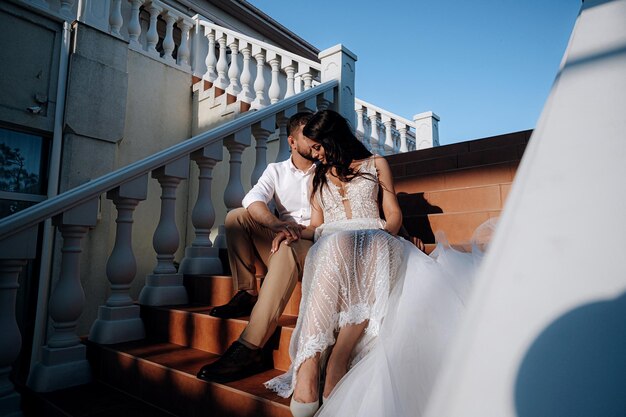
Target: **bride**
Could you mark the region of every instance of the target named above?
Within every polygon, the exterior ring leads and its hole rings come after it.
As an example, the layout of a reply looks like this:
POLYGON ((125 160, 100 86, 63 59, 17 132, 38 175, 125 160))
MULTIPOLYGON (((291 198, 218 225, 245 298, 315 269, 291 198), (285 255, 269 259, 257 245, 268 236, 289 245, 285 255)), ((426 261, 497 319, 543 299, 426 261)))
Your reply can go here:
MULTIPOLYGON (((313 178, 311 196, 312 213, 310 225, 301 236, 315 241, 305 261, 299 317, 290 344, 291 367, 286 373, 266 382, 266 386, 285 398, 292 394, 291 409, 295 417, 313 416, 318 410, 320 395, 325 403, 317 414, 327 416, 396 416, 421 415, 433 384, 440 361, 462 311, 474 262, 473 257, 440 245, 429 257, 408 242, 396 236, 402 224, 402 215, 396 198, 390 168, 384 158, 372 155, 353 134, 347 121, 333 110, 317 112, 302 130, 313 157, 320 161, 313 178), (380 218, 379 200, 385 218, 380 218)), ((272 250, 290 242, 286 234, 279 233, 274 240, 272 250)))

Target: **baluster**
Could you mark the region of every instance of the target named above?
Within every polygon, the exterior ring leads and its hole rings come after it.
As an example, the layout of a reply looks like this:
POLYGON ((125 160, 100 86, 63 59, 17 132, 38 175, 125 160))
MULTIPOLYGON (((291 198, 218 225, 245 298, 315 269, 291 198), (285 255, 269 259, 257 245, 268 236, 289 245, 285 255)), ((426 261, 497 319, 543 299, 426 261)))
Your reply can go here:
POLYGON ((275 117, 271 117, 262 121, 253 125, 252 132, 255 139, 256 159, 254 168, 251 177, 251 185, 254 186, 263 173, 267 166, 267 140, 270 135, 275 132, 276 126, 276 122, 275 117))
POLYGON ((393 149, 395 154, 399 153, 400 143, 400 137, 399 133, 397 129, 393 129, 392 133, 393 135, 393 139, 394 147, 393 149))
POLYGON ((328 90, 317 96, 316 100, 317 102, 317 109, 320 111, 326 110, 330 108, 334 100, 334 91, 332 90, 328 90))
POLYGON ((406 133, 407 135, 407 130, 406 123, 398 122, 396 122, 396 127, 398 128, 398 132, 400 132, 400 147, 399 152, 405 153, 404 152, 409 152, 409 148, 407 142, 406 133))
POLYGON ((385 138, 384 145, 385 155, 389 155, 393 153, 394 146, 393 137, 392 127, 393 121, 390 117, 386 115, 382 115, 382 121, 385 131, 385 138))
POLYGON ((16 298, 19 285, 19 275, 29 259, 34 259, 36 255, 37 239, 37 226, 16 234, 0 242, 0 332, 1 336, 0 341, 0 410, 4 415, 17 417, 22 415, 20 409, 20 394, 16 392, 13 384, 10 379, 11 366, 19 356, 22 340, 16 317, 16 298))
POLYGON ((163 46, 163 57, 165 61, 171 63, 175 63, 173 52, 175 48, 175 43, 173 37, 173 27, 174 23, 178 20, 178 17, 173 14, 168 10, 163 17, 166 23, 166 33, 162 44, 163 46))
POLYGON ((215 54, 215 35, 212 29, 208 27, 205 27, 205 35, 208 40, 208 48, 207 55, 205 63, 207 68, 207 70, 203 77, 204 80, 208 81, 212 86, 213 81, 217 78, 215 67, 217 60, 215 54))
POLYGON ((192 23, 184 18, 180 18, 177 22, 177 26, 181 31, 181 41, 178 49, 177 56, 177 64, 186 68, 190 68, 190 49, 189 32, 193 25, 192 23))
POLYGON ((195 232, 195 238, 191 246, 186 248, 184 258, 181 263, 180 270, 182 274, 197 274, 218 275, 223 273, 222 265, 219 256, 218 248, 213 247, 209 237, 215 220, 215 212, 211 197, 212 171, 217 162, 221 161, 223 156, 223 145, 220 141, 215 143, 193 153, 190 158, 195 161, 199 169, 198 194, 197 200, 192 212, 192 221, 195 232))
POLYGON ((112 7, 109 19, 110 29, 110 34, 117 36, 121 36, 120 30, 123 24, 123 19, 121 11, 121 0, 112 0, 112 7))
POLYGON ((17 259, 0 259, 0 318, 0 328, 2 335, 0 342, 0 411, 4 411, 2 415, 21 416, 20 405, 20 394, 16 392, 14 386, 9 377, 12 365, 19 355, 22 342, 21 334, 16 321, 16 297, 19 286, 18 281, 19 275, 23 267, 27 264, 27 260, 17 259))
POLYGON ((76 324, 82 312, 85 297, 80 278, 80 265, 81 243, 89 229, 96 225, 99 199, 94 199, 53 218, 53 222, 58 228, 63 239, 60 275, 49 301, 48 310, 53 329, 46 346, 42 348, 42 360, 33 369, 28 384, 35 392, 46 392, 87 383, 91 378, 90 366, 86 358, 86 346, 81 343, 76 331, 76 324))
POLYGON ((304 84, 303 88, 305 91, 311 88, 312 86, 313 75, 312 74, 309 69, 308 71, 300 75, 302 79, 304 84))
POLYGON ((159 57, 160 55, 156 48, 159 38, 157 30, 158 15, 162 12, 162 8, 158 6, 151 2, 147 9, 150 15, 149 28, 146 34, 147 46, 147 52, 151 55, 155 57, 159 57))
POLYGON ((129 292, 136 273, 136 260, 132 248, 132 235, 133 213, 139 202, 145 200, 147 193, 148 177, 145 175, 106 193, 108 199, 113 201, 118 213, 115 243, 106 265, 106 272, 110 285, 111 293, 105 305, 99 307, 98 318, 92 325, 89 335, 89 340, 103 344, 110 344, 142 339, 146 336, 143 323, 140 317, 140 307, 134 304, 129 292))
POLYGON ((380 117, 377 121, 377 127, 379 140, 378 145, 378 147, 380 155, 386 155, 385 145, 384 145, 386 138, 384 130, 384 125, 381 120, 380 117))
POLYGON ((225 91, 229 84, 227 76, 228 65, 226 55, 226 35, 222 32, 217 32, 216 39, 219 45, 219 56, 216 67, 217 71, 217 77, 214 82, 215 87, 225 91))
POLYGON ((75 1, 73 0, 60 0, 60 5, 59 14, 67 19, 72 19, 76 17, 73 13, 72 9, 75 1))
POLYGON ((243 67, 240 80, 241 82, 241 91, 238 95, 238 100, 249 104, 253 101, 255 97, 250 87, 250 83, 252 79, 252 75, 250 67, 251 55, 251 48, 250 44, 246 41, 241 40, 239 44, 241 52, 243 56, 243 67))
POLYGON ((367 111, 367 116, 370 121, 370 144, 371 144, 370 148, 372 152, 376 153, 380 153, 379 144, 378 119, 378 115, 376 111, 368 108, 367 111))
POLYGON ((256 65, 257 69, 256 78, 254 84, 254 88, 256 96, 252 103, 251 108, 256 109, 260 109, 267 106, 268 102, 265 96, 265 82, 264 73, 265 55, 260 47, 256 45, 253 45, 252 52, 256 61, 256 65))
POLYGON ((292 97, 295 93, 295 73, 296 69, 291 58, 286 57, 282 56, 281 59, 281 66, 284 71, 286 75, 286 90, 284 98, 292 97))
POLYGON ((229 95, 236 97, 242 90, 239 80, 240 76, 239 63, 238 61, 239 57, 238 42, 236 38, 231 35, 227 35, 227 43, 231 51, 231 60, 228 72, 229 84, 226 90, 229 95))
POLYGON ((280 59, 274 51, 268 51, 266 57, 271 67, 271 79, 270 86, 268 92, 269 99, 271 104, 273 104, 279 101, 280 95, 279 75, 280 69, 280 59))
POLYGON ((356 115, 356 119, 357 125, 356 124, 355 134, 366 147, 366 148, 370 149, 369 144, 365 137, 365 129, 363 120, 364 110, 361 105, 357 105, 355 111, 356 115))
POLYGON ((230 136, 224 140, 224 144, 229 152, 230 156, 229 163, 230 168, 229 175, 229 179, 224 194, 224 202, 227 209, 229 211, 235 208, 241 207, 242 200, 245 194, 241 179, 241 159, 243 150, 251 145, 251 128, 247 127, 230 136))
POLYGON ((176 222, 175 212, 176 204, 176 190, 181 180, 188 178, 189 162, 189 157, 184 157, 152 172, 152 177, 157 179, 162 188, 161 203, 161 210, 159 222, 153 237, 153 246, 157 255, 157 264, 152 274, 146 276, 146 284, 140 293, 139 300, 140 304, 155 306, 185 304, 189 301, 183 282, 183 276, 177 270, 174 264, 174 255, 179 245, 179 234, 176 222))
POLYGON ((277 121, 279 133, 279 148, 277 156, 275 162, 280 162, 284 161, 290 157, 290 149, 288 141, 288 122, 290 117, 297 112, 297 107, 292 107, 279 114, 277 118, 277 121))
POLYGON ((131 47, 133 47, 137 49, 142 48, 138 40, 141 33, 141 27, 139 19, 139 11, 140 7, 144 2, 144 0, 128 0, 131 4, 131 14, 128 26, 129 42, 131 47))

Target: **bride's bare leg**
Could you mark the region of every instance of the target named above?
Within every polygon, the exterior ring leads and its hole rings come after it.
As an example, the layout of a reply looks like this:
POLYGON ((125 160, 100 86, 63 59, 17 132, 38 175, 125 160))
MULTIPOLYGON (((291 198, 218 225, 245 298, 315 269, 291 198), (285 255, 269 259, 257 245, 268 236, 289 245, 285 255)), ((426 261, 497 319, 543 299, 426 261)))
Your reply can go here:
POLYGON ((300 366, 297 372, 296 384, 294 388, 293 397, 297 402, 306 403, 316 402, 318 400, 319 368, 319 361, 320 355, 318 354, 304 361, 300 366))
POLYGON ((328 360, 323 396, 328 397, 336 385, 346 373, 348 368, 348 362, 352 352, 369 321, 365 321, 356 325, 349 325, 341 328, 331 354, 328 360))

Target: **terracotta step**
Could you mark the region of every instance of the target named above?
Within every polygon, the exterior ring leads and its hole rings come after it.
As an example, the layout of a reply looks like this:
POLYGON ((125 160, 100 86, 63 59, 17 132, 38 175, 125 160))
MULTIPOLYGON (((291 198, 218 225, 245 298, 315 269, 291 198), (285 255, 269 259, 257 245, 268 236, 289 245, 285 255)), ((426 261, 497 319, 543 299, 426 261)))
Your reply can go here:
POLYGON ((264 387, 263 382, 283 372, 273 369, 251 377, 225 384, 206 382, 196 378, 196 372, 205 364, 217 359, 217 356, 200 350, 169 343, 144 341, 105 346, 88 343, 88 353, 95 377, 148 403, 181 417, 264 417, 291 417, 287 399, 283 399, 264 387))
MULTIPOLYGON (((141 307, 141 313, 146 329, 147 337, 213 354, 222 354, 241 334, 248 322, 248 317, 233 319, 219 319, 209 315, 210 306, 203 305, 201 306, 141 307)), ((274 334, 268 342, 268 347, 272 348, 275 368, 286 371, 291 363, 288 352, 291 335, 297 319, 296 315, 283 315, 279 320, 279 325, 274 334)))
POLYGON ((36 393, 23 386, 21 390, 24 417, 93 417, 116 416, 151 417, 176 417, 176 415, 153 406, 115 388, 101 382, 96 381, 87 384, 45 393, 36 393))
MULTIPOLYGON (((235 292, 233 288, 232 277, 224 275, 199 275, 195 276, 184 276, 184 284, 187 289, 190 303, 208 305, 214 306, 226 304, 231 299, 235 292)), ((301 295, 301 283, 298 282, 289 301, 285 307, 284 314, 297 316, 298 314, 301 295)), ((262 284, 262 277, 257 277, 257 288, 260 288, 262 284)))
POLYGON ((451 244, 460 245, 465 245, 469 243, 476 228, 489 219, 500 216, 501 210, 488 210, 484 211, 453 213, 447 213, 409 216, 405 216, 403 223, 410 234, 419 237, 425 243, 435 243, 435 232, 440 231, 445 232, 447 239, 451 244))

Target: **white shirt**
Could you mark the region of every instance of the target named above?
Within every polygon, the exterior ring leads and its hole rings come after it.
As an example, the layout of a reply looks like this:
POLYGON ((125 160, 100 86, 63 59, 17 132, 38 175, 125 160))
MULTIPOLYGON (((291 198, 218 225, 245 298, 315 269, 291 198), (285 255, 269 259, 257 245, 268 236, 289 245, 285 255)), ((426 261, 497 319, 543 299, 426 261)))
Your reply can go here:
POLYGON ((242 202, 243 207, 247 208, 253 203, 259 201, 268 204, 273 198, 280 219, 284 221, 293 221, 306 226, 310 223, 311 212, 308 186, 310 177, 315 172, 315 163, 306 172, 297 168, 290 158, 282 162, 269 164, 253 188, 247 193, 242 202))

